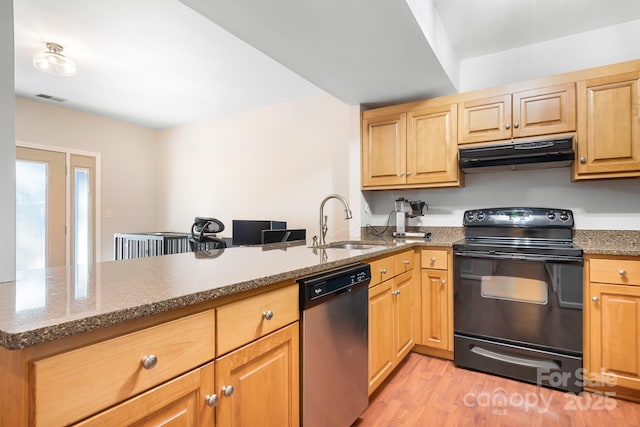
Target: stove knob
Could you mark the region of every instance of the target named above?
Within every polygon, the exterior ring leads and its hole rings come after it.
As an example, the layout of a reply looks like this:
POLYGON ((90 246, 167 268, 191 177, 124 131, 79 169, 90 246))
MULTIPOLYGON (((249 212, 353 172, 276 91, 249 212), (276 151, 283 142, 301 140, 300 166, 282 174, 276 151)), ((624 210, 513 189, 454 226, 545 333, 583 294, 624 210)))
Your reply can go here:
POLYGON ((565 212, 562 212, 560 216, 560 219, 563 221, 567 221, 569 219, 569 215, 565 212))
POLYGON ((469 222, 474 220, 475 216, 473 211, 468 211, 466 214, 466 220, 469 221, 469 222))
POLYGON ((547 213, 547 218, 551 221, 555 220, 556 219, 556 215, 555 212, 551 211, 547 213))
POLYGON ((476 216, 479 221, 482 221, 485 217, 485 216, 484 212, 480 211, 481 212, 478 212, 476 216))

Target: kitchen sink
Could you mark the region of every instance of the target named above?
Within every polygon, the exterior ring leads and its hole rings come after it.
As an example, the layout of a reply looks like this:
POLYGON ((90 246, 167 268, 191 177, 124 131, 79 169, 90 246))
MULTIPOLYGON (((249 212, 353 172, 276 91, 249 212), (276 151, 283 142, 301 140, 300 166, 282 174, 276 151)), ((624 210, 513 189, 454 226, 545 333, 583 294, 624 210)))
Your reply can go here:
POLYGON ((354 241, 349 241, 345 242, 336 242, 323 245, 318 247, 321 249, 335 249, 358 250, 363 250, 375 248, 388 247, 390 244, 382 243, 370 243, 354 241))

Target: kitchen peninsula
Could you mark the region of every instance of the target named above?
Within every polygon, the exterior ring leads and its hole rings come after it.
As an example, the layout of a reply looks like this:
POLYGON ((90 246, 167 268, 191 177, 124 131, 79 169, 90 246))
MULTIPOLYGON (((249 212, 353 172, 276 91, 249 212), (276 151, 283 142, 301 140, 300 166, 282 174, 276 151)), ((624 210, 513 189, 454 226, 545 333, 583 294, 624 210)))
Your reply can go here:
MULTIPOLYGON (((384 260, 399 252, 414 250, 420 266, 420 252, 451 251, 451 244, 461 236, 459 228, 434 229, 431 241, 380 240, 384 245, 362 250, 329 249, 320 250, 301 245, 232 248, 206 255, 193 253, 92 264, 85 273, 64 267, 28 272, 19 281, 0 284, 0 369, 5 380, 2 398, 1 425, 49 425, 84 421, 85 425, 116 420, 166 396, 180 394, 190 396, 193 411, 204 413, 199 419, 213 417, 210 406, 217 405, 217 425, 233 425, 229 419, 225 422, 223 406, 231 399, 213 394, 229 377, 222 371, 233 372, 233 363, 245 363, 257 354, 275 354, 287 362, 282 377, 289 392, 285 406, 292 411, 282 422, 298 422, 298 293, 295 278, 358 262, 384 260), (247 312, 254 311, 261 313, 273 309, 273 321, 253 322, 247 312), (88 384, 89 395, 82 399, 64 386, 88 384), (147 354, 144 346, 155 347, 160 343, 171 360, 161 354, 147 354), (30 294, 39 295, 39 299, 28 302, 23 297, 28 288, 30 294), (119 369, 124 371, 125 384, 115 383, 119 369)), ((638 232, 576 231, 576 243, 584 248, 586 257, 621 257, 637 265, 639 255, 638 232)), ((375 239, 363 232, 363 241, 375 239)))

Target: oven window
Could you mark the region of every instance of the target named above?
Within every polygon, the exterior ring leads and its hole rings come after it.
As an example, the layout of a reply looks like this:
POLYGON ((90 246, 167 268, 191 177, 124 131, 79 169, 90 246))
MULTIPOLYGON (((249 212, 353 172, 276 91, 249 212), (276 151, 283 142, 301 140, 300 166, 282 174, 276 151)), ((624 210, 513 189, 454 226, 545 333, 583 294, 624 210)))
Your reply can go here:
POLYGON ((548 295, 547 282, 540 280, 520 277, 504 276, 481 276, 480 280, 481 296, 485 298, 499 299, 504 300, 540 304, 547 304, 548 300, 548 295))

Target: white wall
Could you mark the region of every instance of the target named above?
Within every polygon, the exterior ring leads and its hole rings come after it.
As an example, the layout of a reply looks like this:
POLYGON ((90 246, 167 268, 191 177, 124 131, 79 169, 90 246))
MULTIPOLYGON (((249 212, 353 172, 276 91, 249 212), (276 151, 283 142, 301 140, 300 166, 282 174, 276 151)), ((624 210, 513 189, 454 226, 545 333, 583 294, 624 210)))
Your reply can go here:
POLYGON ((14 122, 14 54, 13 17, 13 1, 0 1, 0 58, 3 58, 0 62, 0 201, 0 236, 2 240, 0 247, 0 282, 15 280, 15 145, 14 122))
MULTIPOLYGON (((575 217, 575 229, 617 229, 640 230, 640 179, 603 180, 571 182, 570 167, 527 171, 513 171, 466 174, 466 187, 454 189, 438 189, 405 191, 365 192, 365 197, 373 214, 366 217, 363 222, 381 226, 386 223, 389 212, 394 209, 394 200, 401 196, 413 200, 423 200, 430 206, 425 216, 409 220, 409 225, 422 226, 461 226, 463 213, 467 209, 495 207, 510 207, 527 206, 573 209, 575 217)), ((391 224, 395 226, 395 217, 391 217, 391 224)))
POLYGON ((15 110, 16 136, 17 143, 22 143, 99 153, 101 164, 100 188, 101 198, 100 203, 101 213, 100 258, 104 261, 113 259, 113 234, 120 232, 133 232, 158 231, 157 214, 157 186, 155 181, 157 150, 157 131, 150 129, 57 106, 17 97, 15 110))
POLYGON ((621 24, 561 38, 461 61, 460 66, 460 91, 464 92, 579 70, 604 65, 632 60, 640 58, 640 19, 621 24))
POLYGON ((161 228, 172 231, 188 231, 195 216, 211 216, 220 219, 227 227, 221 235, 231 237, 232 219, 286 220, 289 228, 306 228, 308 240, 318 232, 319 208, 322 198, 331 193, 339 193, 348 199, 355 214, 354 220, 344 221, 339 201, 329 201, 326 206, 330 218, 327 239, 347 239, 353 233, 359 233, 360 194, 357 187, 351 185, 354 163, 359 169, 359 108, 349 106, 327 94, 321 94, 223 117, 206 120, 160 131, 159 188, 159 224, 161 228))

